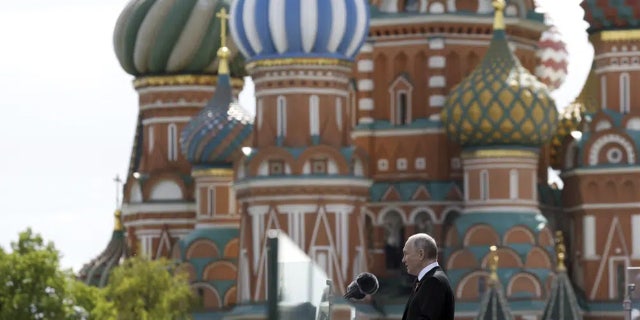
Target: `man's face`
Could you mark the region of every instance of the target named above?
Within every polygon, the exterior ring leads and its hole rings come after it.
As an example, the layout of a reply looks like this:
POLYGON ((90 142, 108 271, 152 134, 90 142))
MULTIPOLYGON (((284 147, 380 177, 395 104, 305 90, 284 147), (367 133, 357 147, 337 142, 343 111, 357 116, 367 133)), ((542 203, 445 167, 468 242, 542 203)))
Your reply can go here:
POLYGON ((403 257, 402 262, 406 267, 408 273, 412 275, 417 276, 422 269, 423 268, 422 264, 424 256, 423 250, 417 250, 414 245, 412 240, 410 240, 405 243, 403 250, 403 257))

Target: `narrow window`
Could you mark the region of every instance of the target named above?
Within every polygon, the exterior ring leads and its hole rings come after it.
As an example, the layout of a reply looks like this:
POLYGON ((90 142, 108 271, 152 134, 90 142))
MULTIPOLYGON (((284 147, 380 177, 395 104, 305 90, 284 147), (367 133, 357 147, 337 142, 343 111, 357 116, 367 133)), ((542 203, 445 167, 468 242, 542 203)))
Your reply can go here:
POLYGON ((215 191, 215 187, 210 187, 208 190, 208 215, 213 216, 215 213, 215 198, 216 196, 215 191))
POLYGON ((489 179, 487 170, 483 170, 480 174, 480 196, 481 200, 488 200, 489 188, 489 179))
POLYGON ((154 151, 153 150, 154 144, 154 130, 152 125, 149 125, 148 132, 148 141, 149 147, 148 145, 149 151, 150 152, 154 151))
POLYGON ((407 99, 407 94, 404 92, 402 92, 398 94, 397 115, 397 124, 402 125, 403 125, 407 124, 408 120, 407 99))
POLYGON ((601 108, 603 109, 607 109, 607 87, 606 76, 604 75, 600 77, 601 81, 600 80, 601 92, 601 108))
POLYGON ((519 179, 518 172, 515 168, 510 171, 510 190, 509 188, 510 194, 510 198, 516 200, 514 199, 518 199, 519 195, 519 179))
POLYGON ((319 135, 319 99, 317 95, 311 95, 309 101, 309 115, 310 135, 315 136, 319 135))
POLYGON ((176 125, 173 123, 168 126, 168 160, 171 161, 176 161, 178 156, 177 143, 177 129, 176 125))
POLYGON ((620 113, 626 114, 630 112, 630 79, 628 73, 624 73, 620 75, 619 86, 620 84, 620 113))
POLYGON ((277 133, 278 137, 284 137, 286 134, 286 102, 285 97, 281 96, 280 95, 277 99, 277 133))

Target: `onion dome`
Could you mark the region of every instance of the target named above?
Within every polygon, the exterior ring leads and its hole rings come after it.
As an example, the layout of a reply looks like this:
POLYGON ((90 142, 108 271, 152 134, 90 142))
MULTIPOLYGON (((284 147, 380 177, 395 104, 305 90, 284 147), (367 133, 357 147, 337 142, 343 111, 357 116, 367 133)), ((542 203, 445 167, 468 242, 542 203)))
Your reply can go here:
POLYGON ((574 131, 578 129, 584 113, 583 105, 577 102, 574 102, 565 108, 559 118, 557 129, 551 141, 550 158, 551 166, 555 169, 560 169, 562 165, 561 152, 563 141, 574 131))
POLYGON ((442 112, 442 120, 449 137, 464 147, 502 145, 526 146, 537 147, 547 142, 555 132, 558 114, 553 100, 550 96, 548 88, 525 69, 511 51, 506 39, 504 19, 504 1, 493 1, 496 8, 493 35, 489 48, 482 61, 471 74, 450 91, 442 112))
POLYGON ((369 14, 369 8, 366 0, 290 0, 286 1, 276 0, 238 0, 233 2, 231 9, 231 32, 240 51, 250 60, 293 58, 331 58, 347 60, 352 60, 362 45, 368 32, 369 14))
POLYGON ((191 74, 214 73, 217 67, 212 62, 219 47, 221 26, 220 21, 215 14, 222 8, 229 8, 229 0, 130 0, 118 18, 114 33, 114 46, 116 55, 121 65, 126 72, 135 76, 174 74, 191 74))
POLYGON ((121 220, 121 210, 116 210, 115 215, 115 224, 111 239, 106 248, 101 254, 88 263, 83 266, 78 275, 78 279, 89 285, 100 287, 106 286, 110 272, 113 268, 118 266, 122 260, 129 257, 129 252, 125 237, 124 230, 121 220))
POLYGON ((490 246, 491 256, 489 262, 489 266, 491 270, 491 273, 489 277, 489 285, 481 300, 480 311, 475 319, 480 320, 509 320, 513 319, 508 303, 504 295, 503 290, 498 277, 497 271, 499 258, 496 252, 496 246, 490 246))
MULTIPOLYGON (((227 164, 240 156, 242 146, 247 142, 253 128, 252 117, 233 101, 231 82, 229 74, 228 60, 230 52, 225 45, 226 37, 222 37, 222 46, 218 51, 219 62, 218 77, 218 84, 212 98, 202 110, 183 129, 180 139, 183 153, 192 164, 227 164)), ((219 15, 227 17, 224 7, 219 15)))
POLYGON ((555 319, 572 320, 582 320, 582 316, 580 308, 578 304, 577 299, 570 280, 567 274, 564 262, 566 253, 566 249, 563 240, 563 236, 561 231, 556 231, 556 244, 557 260, 558 264, 556 277, 552 281, 550 295, 545 307, 542 320, 551 320, 555 319))
POLYGON ((589 24, 588 32, 591 33, 603 30, 624 29, 636 28, 640 27, 640 2, 633 0, 607 1, 596 0, 583 0, 581 5, 585 11, 585 19, 589 24))
POLYGON ((561 35, 555 26, 542 33, 541 37, 538 44, 538 49, 536 53, 539 63, 535 70, 535 74, 541 82, 547 85, 548 88, 553 91, 560 87, 566 79, 568 67, 568 53, 564 42, 561 35))

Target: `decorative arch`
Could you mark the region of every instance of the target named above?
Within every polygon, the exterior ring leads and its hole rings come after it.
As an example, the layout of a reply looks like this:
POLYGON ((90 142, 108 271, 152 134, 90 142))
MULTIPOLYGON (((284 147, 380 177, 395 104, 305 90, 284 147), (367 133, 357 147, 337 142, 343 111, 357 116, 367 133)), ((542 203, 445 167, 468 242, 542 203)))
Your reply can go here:
MULTIPOLYGON (((292 168, 296 161, 292 154, 285 149, 280 147, 271 146, 269 147, 265 147, 255 154, 249 163, 247 172, 249 176, 258 176, 261 170, 260 170, 262 166, 268 166, 268 161, 272 159, 278 159, 283 160, 286 167, 292 168)), ((293 174, 297 174, 300 172, 293 172, 293 174)))
POLYGON ((237 288, 236 286, 232 286, 232 287, 228 289, 224 296, 224 305, 227 306, 235 305, 237 302, 237 288))
POLYGON ((460 216, 461 209, 457 207, 450 207, 445 209, 441 215, 442 219, 442 234, 446 247, 456 247, 459 243, 459 236, 454 224, 456 219, 460 216))
POLYGON ((402 259, 402 252, 405 239, 405 228, 406 222, 404 218, 404 214, 397 210, 392 209, 386 211, 380 215, 381 221, 381 225, 384 231, 384 241, 385 261, 387 269, 398 269, 402 267, 401 261, 402 259))
POLYGON ((132 203, 139 203, 143 201, 142 190, 140 185, 138 181, 134 181, 131 186, 130 188, 129 195, 129 202, 132 203))
POLYGON ((503 244, 505 245, 517 243, 525 243, 534 245, 536 242, 535 237, 531 231, 527 227, 523 226, 514 226, 506 232, 503 238, 503 244))
POLYGON ((202 276, 203 280, 207 281, 216 280, 237 280, 237 267, 233 264, 227 261, 217 261, 211 263, 205 267, 202 276))
MULTIPOLYGON (((523 264, 521 259, 517 252, 512 249, 508 247, 498 247, 496 253, 499 258, 499 268, 522 268, 523 264)), ((487 252, 487 254, 483 257, 481 265, 482 268, 487 268, 488 264, 488 260, 492 257, 491 252, 487 252)))
POLYGON ((621 196, 625 198, 625 202, 635 202, 637 197, 635 184, 633 180, 625 180, 622 185, 622 189, 621 196))
POLYGON ((408 220, 406 219, 406 215, 403 209, 399 207, 395 206, 388 206, 379 211, 378 216, 377 224, 379 225, 383 225, 385 220, 385 216, 389 213, 394 211, 400 214, 400 216, 402 219, 403 226, 404 225, 408 224, 408 220))
MULTIPOLYGON (((390 97, 390 118, 392 124, 399 125, 404 125, 410 123, 412 118, 412 107, 413 84, 406 73, 402 73, 391 84, 388 89, 390 97)), ((405 60, 406 56, 404 56, 405 60)))
POLYGON ((326 145, 316 145, 308 148, 300 154, 294 164, 293 171, 299 173, 305 173, 304 169, 310 162, 312 158, 320 155, 327 158, 327 173, 332 174, 347 174, 349 167, 343 155, 337 150, 326 145), (332 167, 329 163, 333 163, 333 169, 329 168, 332 167))
POLYGON ((456 298, 462 301, 477 301, 486 288, 486 280, 490 274, 484 271, 474 271, 463 277, 458 284, 456 290, 456 298))
POLYGON ((552 264, 551 259, 547 251, 539 247, 533 247, 527 254, 525 262, 525 268, 540 268, 549 270, 552 269, 552 264))
POLYGON ((447 262, 446 266, 447 270, 460 269, 475 269, 479 267, 479 263, 477 259, 473 253, 467 249, 461 249, 452 253, 447 262))
POLYGON ((225 258, 237 258, 239 255, 239 240, 238 238, 234 238, 227 243, 224 249, 224 254, 223 254, 225 258))
POLYGON ((429 5, 429 13, 436 14, 440 14, 445 13, 445 6, 443 3, 439 2, 433 2, 433 3, 429 5))
POLYGON ((183 193, 182 189, 180 185, 174 181, 169 179, 162 179, 153 184, 151 188, 150 195, 150 200, 183 200, 183 193))
POLYGON ((542 291, 540 281, 533 275, 529 273, 523 272, 515 275, 511 278, 507 286, 506 291, 507 297, 519 297, 518 293, 528 293, 532 296, 536 298, 542 298, 542 291))
POLYGON ((409 214, 409 221, 413 223, 415 223, 418 216, 419 215, 423 213, 427 215, 432 222, 434 222, 438 221, 437 217, 435 213, 431 208, 425 207, 420 207, 413 209, 409 214))
POLYGON ((612 133, 608 133, 610 134, 605 134, 595 140, 591 145, 589 149, 588 162, 590 166, 594 166, 599 164, 600 154, 606 145, 611 144, 618 144, 624 149, 627 162, 627 164, 632 164, 636 163, 636 152, 632 142, 626 137, 621 136, 623 135, 612 133))
POLYGON ((463 242, 464 246, 469 246, 496 245, 500 244, 500 238, 496 231, 490 226, 485 224, 480 224, 469 228, 465 235, 463 242))
POLYGON ((200 298, 203 307, 207 309, 211 309, 218 308, 222 307, 222 301, 218 292, 214 287, 209 284, 205 283, 195 283, 191 285, 192 291, 193 291, 195 296, 200 298))
POLYGON ((552 233, 549 228, 546 226, 542 229, 541 229, 538 235, 538 245, 542 247, 547 247, 554 246, 554 238, 552 233))
POLYGON ((215 258, 219 256, 219 249, 213 241, 206 239, 198 239, 191 244, 188 248, 185 257, 187 260, 195 258, 215 258))

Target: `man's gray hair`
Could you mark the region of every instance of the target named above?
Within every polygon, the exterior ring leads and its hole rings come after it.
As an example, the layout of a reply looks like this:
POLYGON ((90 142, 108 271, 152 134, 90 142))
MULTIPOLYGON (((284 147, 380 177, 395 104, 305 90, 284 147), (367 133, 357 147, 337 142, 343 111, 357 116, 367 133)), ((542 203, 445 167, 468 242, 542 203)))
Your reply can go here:
POLYGON ((438 253, 438 248, 435 239, 429 235, 425 233, 420 233, 412 235, 409 239, 413 242, 414 247, 418 250, 423 250, 425 253, 425 257, 430 260, 434 260, 437 259, 438 253))

